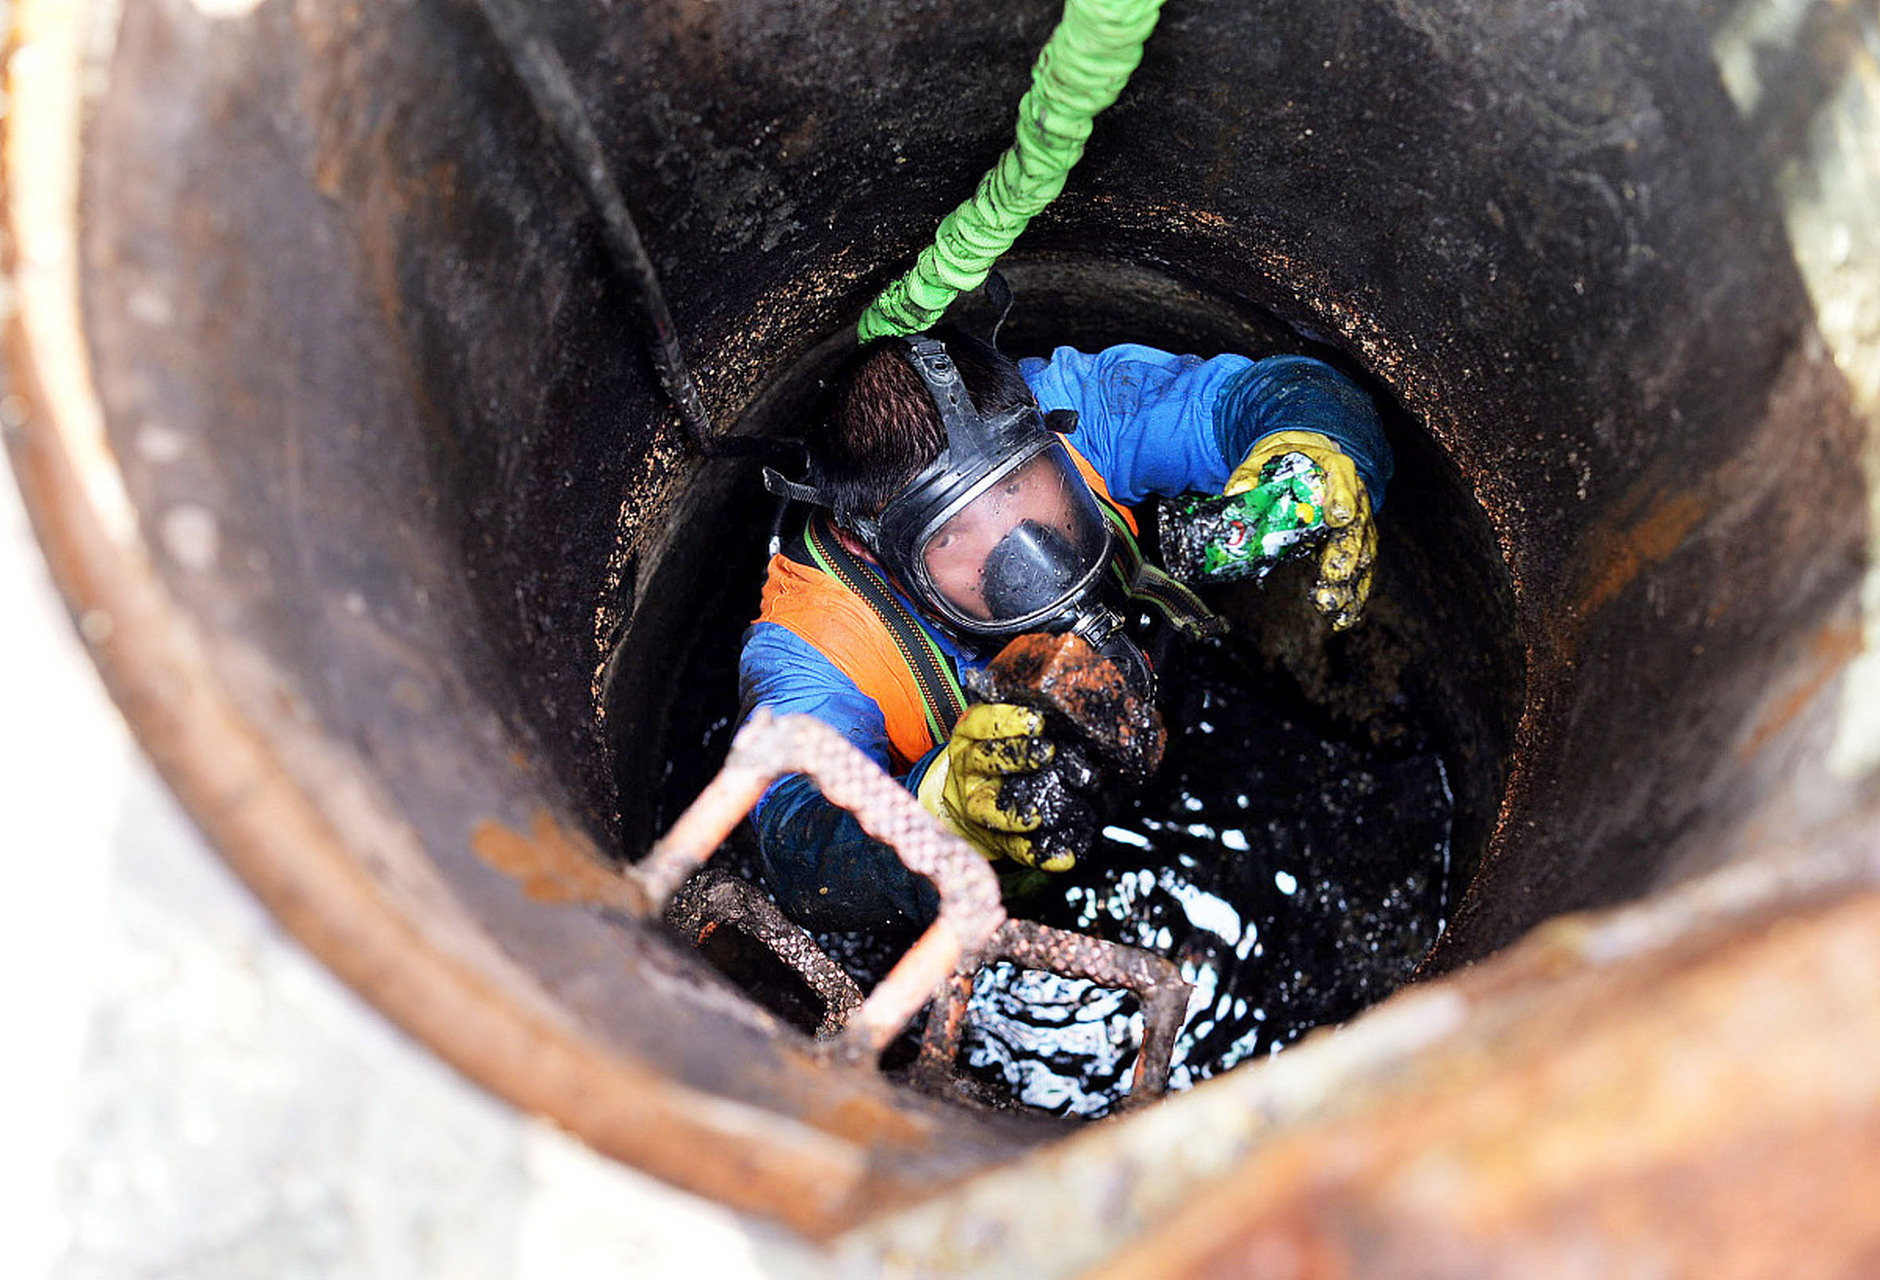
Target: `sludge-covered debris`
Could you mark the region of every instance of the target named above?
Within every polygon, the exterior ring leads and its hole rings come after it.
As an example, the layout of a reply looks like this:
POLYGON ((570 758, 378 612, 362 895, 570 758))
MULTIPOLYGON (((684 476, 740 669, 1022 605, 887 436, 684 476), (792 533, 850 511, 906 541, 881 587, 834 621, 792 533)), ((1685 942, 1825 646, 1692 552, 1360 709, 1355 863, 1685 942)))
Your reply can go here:
MULTIPOLYGON (((1153 951, 1174 960, 1195 990, 1175 1054, 1170 1087, 1180 1089, 1291 1043, 1315 1027, 1344 1020, 1404 982, 1441 930, 1450 895, 1452 798, 1445 764, 1409 705, 1379 707, 1380 730, 1337 718, 1312 703, 1289 675, 1264 661, 1249 639, 1231 637, 1194 646, 1169 704, 1171 739, 1163 769, 1102 832, 1089 857, 1065 878, 1044 884, 1013 909, 1052 924, 1153 951)), ((1077 1115, 1106 1114, 1129 1067, 1131 1001, 1085 983, 998 966, 980 983, 967 1041, 968 1060, 984 1079, 1001 1082, 1025 1103, 1077 1115)))
MULTIPOLYGON (((1342 1021, 1401 985, 1440 933, 1450 898, 1452 797, 1446 767, 1414 705, 1395 688, 1392 637, 1340 638, 1342 682, 1315 671, 1317 694, 1340 693, 1338 709, 1317 703, 1283 663, 1263 654, 1257 633, 1197 643, 1167 676, 1164 699, 1171 731, 1163 768, 1107 822, 1090 851, 1067 875, 1007 877, 1008 906, 1013 915, 1165 957, 1192 987, 1187 1017, 1175 1045, 1169 1084, 1178 1090, 1291 1043, 1315 1027, 1342 1021)), ((980 971, 965 1024, 963 1063, 977 1098, 1081 1117, 1105 1116, 1127 1097, 1141 1031, 1136 998, 1123 991, 1002 961, 980 971)), ((888 971, 912 937, 817 931, 814 941, 868 989, 888 971)), ((762 869, 742 839, 726 855, 739 874, 761 883, 762 869)), ((883 1063, 896 1071, 912 1057, 911 1037, 883 1063)), ((733 975, 763 991, 762 971, 746 964, 733 975)))

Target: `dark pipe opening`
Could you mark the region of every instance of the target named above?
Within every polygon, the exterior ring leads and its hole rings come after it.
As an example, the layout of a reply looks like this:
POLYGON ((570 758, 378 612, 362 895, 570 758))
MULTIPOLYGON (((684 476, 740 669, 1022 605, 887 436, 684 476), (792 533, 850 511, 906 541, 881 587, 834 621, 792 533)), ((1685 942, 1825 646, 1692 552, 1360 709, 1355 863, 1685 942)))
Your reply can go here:
MULTIPOLYGON (((1313 329, 1292 326, 1246 301, 1210 297, 1165 271, 1067 253, 1016 256, 1004 266, 1017 298, 1000 339, 1014 357, 1135 341, 1190 354, 1312 352, 1366 381, 1383 410, 1400 468, 1382 522, 1383 561, 1368 621, 1353 634, 1333 638, 1304 605, 1300 575, 1209 594, 1237 629, 1233 640, 1185 654, 1193 690, 1167 698, 1177 745, 1157 785, 1118 818, 1125 834, 1100 840, 1081 868, 1013 907, 1021 914, 1146 947, 1184 963, 1209 994, 1178 1050, 1178 1086, 1289 1042, 1316 1025, 1343 1020, 1397 987, 1426 953, 1476 865, 1500 799, 1522 693, 1511 593, 1490 530, 1450 461, 1385 387, 1313 329), (1212 918, 1180 905, 1199 893, 1216 907, 1212 918)), ((737 647, 756 607, 776 507, 746 462, 706 466, 605 669, 602 699, 619 791, 623 856, 636 859, 717 771, 735 726, 737 647)), ((1028 1096, 1099 1113, 1115 1094, 1128 1057, 1079 1069, 1062 1065, 1078 1054, 984 1044, 968 1036, 979 1057, 1019 1055, 1050 1080, 1028 1096)), ((850 345, 838 332, 733 429, 745 434, 802 433, 822 378, 850 345)), ((1000 970, 984 981, 978 1015, 1027 1048, 1053 1033, 1030 1030, 1011 972, 1000 970)), ((868 983, 910 940, 818 935, 868 983)), ((796 993, 742 955, 728 970, 777 1009, 803 1007, 796 993)), ((1051 990, 1078 1008, 1079 1025, 1108 1015, 1086 983, 1051 990)), ((762 882, 743 832, 730 864, 762 882)), ((967 297, 955 310, 971 317, 979 301, 967 297)), ((1153 503, 1139 512, 1153 537, 1153 503)))

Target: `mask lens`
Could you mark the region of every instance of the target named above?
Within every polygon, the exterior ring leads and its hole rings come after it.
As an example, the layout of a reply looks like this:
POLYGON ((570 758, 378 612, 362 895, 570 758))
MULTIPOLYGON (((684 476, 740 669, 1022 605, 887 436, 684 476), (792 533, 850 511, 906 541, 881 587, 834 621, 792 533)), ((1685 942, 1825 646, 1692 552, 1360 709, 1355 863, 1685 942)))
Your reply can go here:
POLYGON ((1005 473, 929 535, 919 554, 930 588, 965 619, 1000 626, 1047 613, 1083 584, 1101 561, 1107 545, 1104 522, 1093 497, 1062 448, 1055 445, 1005 473))

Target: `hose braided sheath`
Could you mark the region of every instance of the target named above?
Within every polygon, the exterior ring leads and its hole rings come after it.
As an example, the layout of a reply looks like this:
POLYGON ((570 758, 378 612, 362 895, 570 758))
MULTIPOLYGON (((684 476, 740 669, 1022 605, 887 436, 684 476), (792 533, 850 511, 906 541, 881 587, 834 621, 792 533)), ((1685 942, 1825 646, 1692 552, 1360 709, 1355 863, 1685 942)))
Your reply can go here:
POLYGON ((974 194, 942 220, 933 244, 923 250, 912 270, 889 286, 869 307, 858 324, 859 340, 916 333, 932 325, 958 294, 978 287, 1032 219, 1062 191, 1069 172, 1082 154, 1097 114, 1113 103, 1140 62, 1146 40, 1156 24, 1163 0, 1067 0, 1063 17, 1034 64, 1031 88, 1020 101, 1014 143, 980 182, 974 194))

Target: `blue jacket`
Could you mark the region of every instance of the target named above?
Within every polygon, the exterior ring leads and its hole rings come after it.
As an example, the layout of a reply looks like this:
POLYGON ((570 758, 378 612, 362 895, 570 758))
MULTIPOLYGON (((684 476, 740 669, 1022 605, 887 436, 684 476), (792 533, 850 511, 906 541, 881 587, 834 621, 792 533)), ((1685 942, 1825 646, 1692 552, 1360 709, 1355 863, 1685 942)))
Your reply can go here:
MULTIPOLYGON (((1018 366, 1042 409, 1075 409, 1080 421, 1071 442, 1103 479, 1115 500, 1130 506, 1151 495, 1220 491, 1230 473, 1262 437, 1283 430, 1312 430, 1331 438, 1353 459, 1375 507, 1381 508, 1393 461, 1373 404, 1363 391, 1331 366, 1304 356, 1278 356, 1256 361, 1230 354, 1204 360, 1131 344, 1089 354, 1061 347, 1047 360, 1026 358, 1018 366)), ((825 802, 807 777, 783 778, 767 792, 754 815, 765 871, 785 912, 815 929, 872 928, 931 919, 938 902, 930 883, 903 868, 892 852, 866 836, 849 815, 825 802)), ((808 713, 832 725, 885 769, 891 767, 884 718, 876 700, 796 632, 760 620, 747 631, 739 666, 743 716, 762 706, 778 714, 808 713)), ((938 646, 963 669, 982 665, 990 656, 967 651, 938 628, 928 628, 938 646)), ((938 747, 904 775, 913 790, 938 747)))

